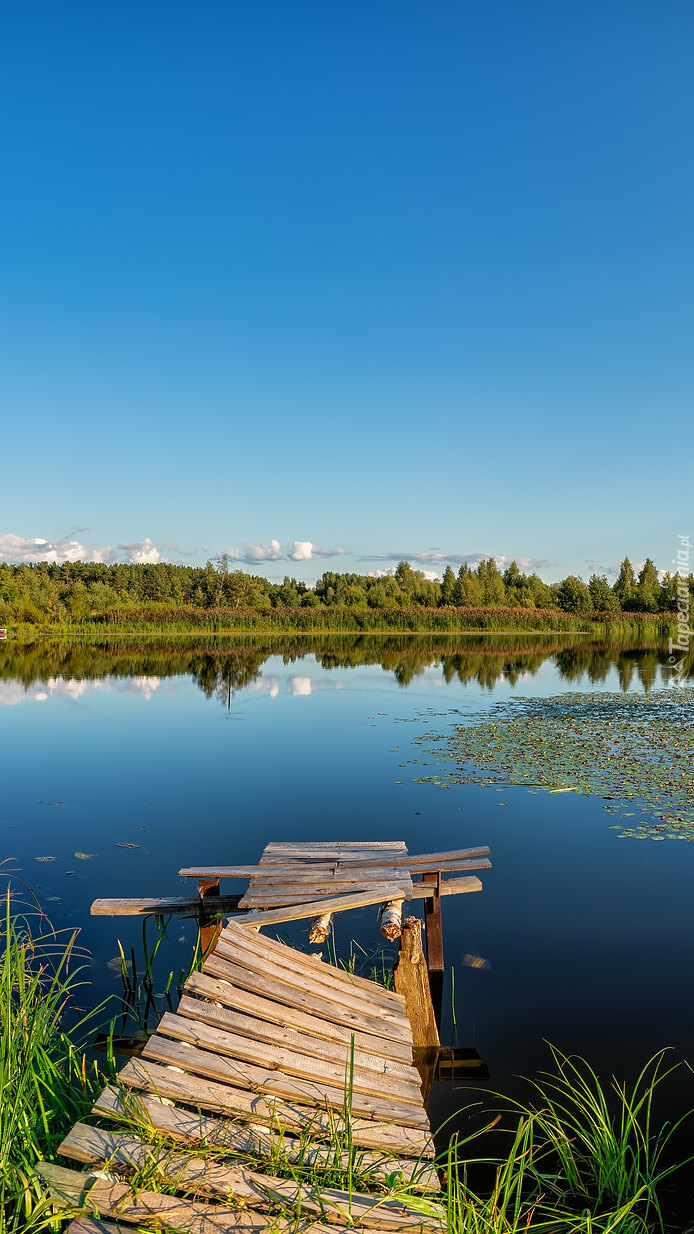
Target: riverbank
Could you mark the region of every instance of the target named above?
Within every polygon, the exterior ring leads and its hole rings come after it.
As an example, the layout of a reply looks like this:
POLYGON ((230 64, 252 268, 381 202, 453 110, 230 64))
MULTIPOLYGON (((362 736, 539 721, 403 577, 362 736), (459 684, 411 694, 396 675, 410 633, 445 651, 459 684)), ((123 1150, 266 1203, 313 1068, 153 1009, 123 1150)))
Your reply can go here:
POLYGON ((608 612, 565 612, 555 609, 538 609, 500 606, 483 608, 441 607, 352 608, 347 606, 274 608, 269 610, 213 607, 176 606, 160 603, 119 607, 93 613, 82 619, 59 623, 38 616, 30 622, 7 622, 8 638, 34 638, 38 636, 108 636, 124 634, 249 633, 422 633, 577 633, 601 636, 635 633, 665 638, 676 631, 676 614, 666 613, 608 612))

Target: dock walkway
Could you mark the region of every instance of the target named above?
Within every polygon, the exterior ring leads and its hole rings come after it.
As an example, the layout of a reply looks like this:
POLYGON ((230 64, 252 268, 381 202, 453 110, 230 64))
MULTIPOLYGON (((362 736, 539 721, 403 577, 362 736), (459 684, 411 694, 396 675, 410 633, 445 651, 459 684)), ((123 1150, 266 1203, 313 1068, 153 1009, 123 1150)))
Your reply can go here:
MULTIPOLYGON (((238 908, 248 909, 225 924, 199 970, 188 977, 177 1012, 165 1014, 138 1058, 131 1058, 93 1106, 93 1122, 77 1122, 60 1146, 59 1155, 89 1168, 85 1171, 44 1163, 38 1166, 56 1206, 79 1214, 70 1226, 70 1234, 114 1234, 134 1226, 206 1234, 224 1230, 330 1230, 347 1225, 378 1230, 439 1231, 445 1223, 442 1207, 433 1201, 440 1184, 434 1164, 435 1148, 413 1057, 413 1035, 403 996, 257 932, 275 921, 307 917, 338 900, 376 903, 413 894, 410 860, 404 844, 362 844, 268 845, 238 908), (330 1185, 320 1185, 320 1170, 330 1170, 330 1185), (282 1164, 284 1177, 276 1177, 270 1163, 282 1164), (396 1180, 410 1195, 398 1200, 396 1180)), ((185 871, 213 883, 234 867, 185 871)))

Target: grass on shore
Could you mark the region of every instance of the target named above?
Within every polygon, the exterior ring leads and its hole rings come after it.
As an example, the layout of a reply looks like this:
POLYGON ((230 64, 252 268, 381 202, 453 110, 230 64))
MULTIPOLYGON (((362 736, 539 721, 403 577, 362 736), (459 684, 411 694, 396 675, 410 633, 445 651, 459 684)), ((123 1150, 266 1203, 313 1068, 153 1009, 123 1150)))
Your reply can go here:
MULTIPOLYGON (((509 1144, 505 1152, 496 1152, 500 1116, 469 1136, 453 1136, 436 1162, 444 1180, 441 1195, 424 1197, 399 1174, 375 1176, 351 1136, 351 1059, 346 1060, 344 1109, 335 1118, 332 1134, 319 1149, 309 1133, 293 1137, 290 1154, 275 1139, 262 1157, 231 1151, 229 1143, 204 1141, 187 1150, 153 1134, 133 1105, 126 1129, 156 1145, 153 1157, 138 1171, 116 1168, 134 1189, 139 1185, 167 1193, 186 1194, 186 1163, 191 1159, 242 1166, 310 1188, 319 1210, 301 1216, 335 1223, 333 1188, 343 1191, 346 1223, 350 1224, 350 1198, 355 1192, 371 1193, 378 1204, 394 1199, 406 1204, 416 1226, 418 1215, 431 1220, 441 1203, 450 1234, 653 1234, 665 1231, 659 1189, 683 1163, 672 1160, 672 1138, 685 1119, 673 1126, 656 1127, 652 1105, 660 1083, 676 1069, 664 1067, 662 1054, 648 1062, 631 1090, 614 1080, 605 1086, 584 1060, 568 1057, 552 1047, 552 1070, 538 1077, 529 1103, 502 1103, 509 1144)), ((65 1020, 76 1015, 73 998, 84 981, 74 932, 62 938, 52 930, 37 906, 19 906, 7 891, 1 928, 3 949, 0 972, 0 1234, 34 1234, 47 1228, 65 1229, 65 1219, 53 1215, 34 1167, 37 1161, 55 1159, 58 1144, 73 1123, 88 1114, 106 1078, 85 1061, 84 1045, 97 1013, 77 1019, 68 1032, 65 1020)), ((275 1217, 297 1215, 286 1194, 274 1206, 275 1217)))
POLYGON ((76 944, 77 932, 67 931, 55 932, 36 903, 19 905, 8 887, 0 921, 0 1165, 0 1234, 19 1234, 41 1230, 53 1224, 52 1210, 45 1197, 43 1186, 33 1169, 37 1161, 51 1159, 68 1128, 89 1110, 104 1081, 94 1064, 87 1064, 83 1046, 94 1025, 96 1012, 80 1017, 73 1000, 83 984, 83 956, 76 944), (74 1020, 69 1033, 65 1029, 66 1018, 74 1020))

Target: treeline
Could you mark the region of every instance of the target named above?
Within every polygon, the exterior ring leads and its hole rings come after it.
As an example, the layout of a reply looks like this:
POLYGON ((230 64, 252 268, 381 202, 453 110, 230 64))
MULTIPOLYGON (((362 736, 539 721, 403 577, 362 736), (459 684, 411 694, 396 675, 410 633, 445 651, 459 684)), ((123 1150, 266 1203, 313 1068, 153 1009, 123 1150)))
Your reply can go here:
POLYGON ((224 555, 203 567, 168 564, 40 563, 15 565, 0 563, 0 625, 87 626, 94 624, 196 628, 257 628, 354 629, 499 628, 496 621, 486 624, 482 614, 518 614, 519 628, 529 628, 525 619, 531 612, 548 614, 543 628, 563 628, 563 621, 553 622, 551 613, 603 620, 606 614, 620 624, 619 614, 675 615, 684 594, 694 594, 694 575, 686 579, 667 574, 661 582, 654 564, 649 558, 637 575, 628 559, 624 560, 614 585, 595 573, 585 582, 573 574, 556 583, 545 584, 536 573, 524 574, 514 562, 502 573, 491 557, 474 569, 464 563, 456 573, 447 566, 441 580, 431 580, 403 560, 392 575, 376 577, 351 573, 325 572, 313 586, 286 576, 281 584, 232 568, 224 555), (314 620, 302 610, 313 610, 314 620))

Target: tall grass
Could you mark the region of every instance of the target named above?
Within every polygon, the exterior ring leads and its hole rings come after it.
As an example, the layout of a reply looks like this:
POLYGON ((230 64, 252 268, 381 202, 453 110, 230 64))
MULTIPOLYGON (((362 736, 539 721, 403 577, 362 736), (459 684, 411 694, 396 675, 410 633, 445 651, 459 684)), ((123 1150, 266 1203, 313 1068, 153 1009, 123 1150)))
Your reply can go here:
POLYGON ((678 1068, 665 1068, 662 1051, 647 1062, 631 1089, 613 1077, 607 1088, 584 1059, 567 1056, 550 1045, 554 1068, 533 1081, 534 1097, 530 1103, 511 1103, 515 1124, 508 1153, 502 1158, 470 1155, 475 1137, 451 1140, 446 1160, 448 1224, 452 1234, 518 1234, 523 1231, 563 1234, 640 1234, 666 1229, 658 1188, 688 1161, 665 1160, 674 1135, 691 1115, 690 1111, 675 1123, 655 1128, 652 1107, 659 1085, 678 1068), (487 1195, 479 1196, 467 1185, 471 1168, 483 1166, 494 1168, 494 1181, 487 1195))
POLYGON ((104 1081, 93 1064, 87 1064, 82 1044, 93 1023, 93 1014, 80 1018, 74 1007, 74 996, 83 982, 76 932, 54 932, 37 905, 18 906, 9 889, 2 903, 0 923, 0 1181, 0 1234, 16 1234, 43 1229, 53 1221, 42 1183, 34 1173, 36 1161, 54 1158, 57 1146, 71 1125, 89 1110, 104 1081), (75 1016, 68 1036, 64 1022, 69 1015, 75 1016))

